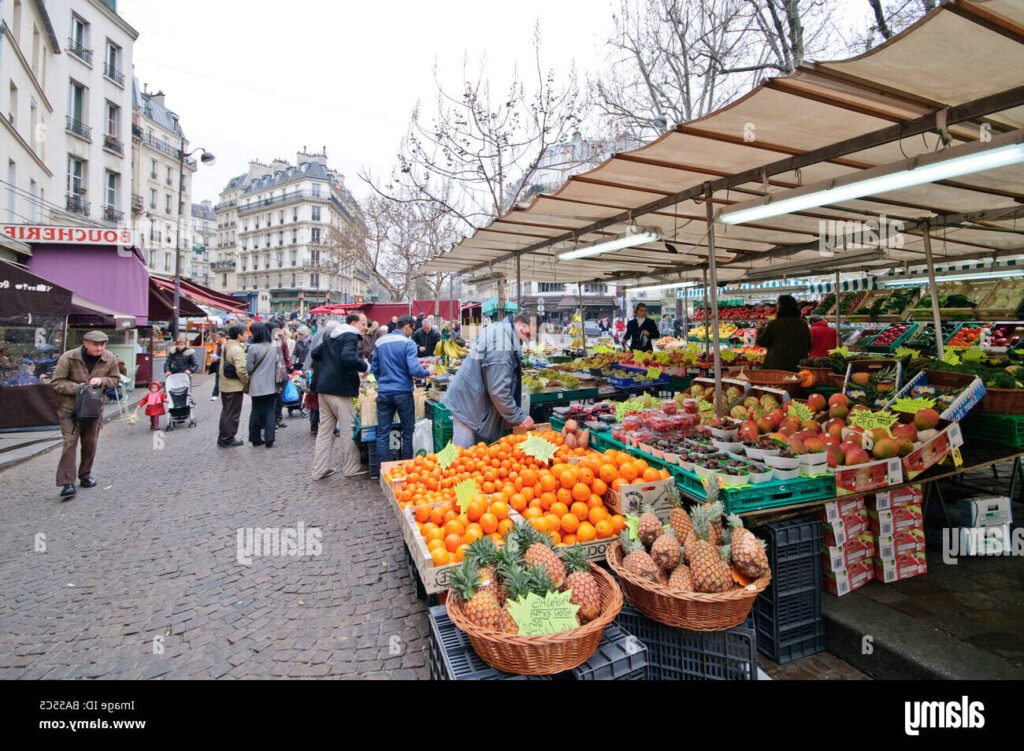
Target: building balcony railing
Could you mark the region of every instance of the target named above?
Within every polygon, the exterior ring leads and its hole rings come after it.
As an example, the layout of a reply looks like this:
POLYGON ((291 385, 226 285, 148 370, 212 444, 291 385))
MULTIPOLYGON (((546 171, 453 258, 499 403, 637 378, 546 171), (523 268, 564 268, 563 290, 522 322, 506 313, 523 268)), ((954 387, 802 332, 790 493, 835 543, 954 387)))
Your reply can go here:
POLYGON ((232 200, 219 203, 215 207, 215 211, 219 211, 228 209, 237 206, 237 201, 232 200))
POLYGON ((104 65, 104 76, 123 88, 125 84, 125 78, 122 72, 119 71, 108 63, 104 65))
MULTIPOLYGON (((147 134, 142 141, 153 148, 176 160, 181 159, 181 152, 180 148, 166 144, 147 134)), ((197 163, 193 158, 185 157, 185 164, 193 169, 197 169, 197 163)))
POLYGON ((83 196, 75 194, 67 194, 66 199, 67 197, 66 207, 67 211, 88 216, 90 208, 89 203, 83 196))
POLYGON ((68 53, 76 57, 83 62, 91 66, 92 65, 93 51, 85 48, 85 47, 70 37, 68 40, 67 49, 68 53))
POLYGON ((210 263, 211 270, 216 271, 235 270, 235 264, 234 260, 229 260, 227 261, 218 261, 210 263))
POLYGON ((103 219, 108 222, 117 223, 121 222, 124 217, 124 212, 118 210, 111 206, 104 206, 103 219))
POLYGON ((144 201, 141 195, 133 194, 132 197, 132 209, 136 211, 142 211, 144 207, 144 201))
POLYGON ((132 124, 132 134, 133 138, 141 140, 143 139, 143 130, 140 125, 132 124))
POLYGON ((68 116, 66 130, 71 133, 84 139, 91 142, 91 127, 86 125, 85 123, 70 116, 68 116))
POLYGON ((104 147, 105 149, 122 156, 124 155, 124 143, 114 136, 109 134, 104 136, 104 147))
POLYGON ((284 205, 292 202, 313 200, 320 201, 328 201, 333 199, 333 196, 321 194, 322 195, 315 195, 310 191, 297 190, 292 192, 270 198, 264 198, 251 202, 247 205, 239 205, 238 212, 240 216, 249 213, 262 210, 272 206, 284 205))

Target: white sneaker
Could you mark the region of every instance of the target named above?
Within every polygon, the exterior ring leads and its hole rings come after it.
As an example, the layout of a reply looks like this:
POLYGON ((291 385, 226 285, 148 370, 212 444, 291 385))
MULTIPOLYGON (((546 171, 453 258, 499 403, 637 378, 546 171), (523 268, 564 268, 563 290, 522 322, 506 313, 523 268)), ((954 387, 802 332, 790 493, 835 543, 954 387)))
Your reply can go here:
POLYGON ((216 401, 220 398, 217 396, 211 396, 211 401, 216 401))

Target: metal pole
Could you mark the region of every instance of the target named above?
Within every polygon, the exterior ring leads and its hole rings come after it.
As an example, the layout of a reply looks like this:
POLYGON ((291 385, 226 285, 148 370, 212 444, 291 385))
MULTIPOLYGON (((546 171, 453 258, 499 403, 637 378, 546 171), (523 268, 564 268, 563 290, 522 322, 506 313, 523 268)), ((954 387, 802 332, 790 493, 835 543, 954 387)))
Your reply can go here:
POLYGON ((837 346, 841 347, 843 344, 843 340, 840 333, 841 319, 839 303, 840 277, 840 271, 837 269, 835 273, 835 283, 834 290, 836 301, 835 306, 836 337, 837 335, 837 346))
POLYGON ((922 233, 929 281, 929 289, 931 297, 931 303, 936 342, 937 356, 941 361, 944 357, 944 340, 941 322, 938 294, 936 283, 930 233, 930 223, 925 222, 922 233))
POLYGON ((522 288, 521 265, 521 255, 516 255, 516 277, 517 289, 516 300, 519 311, 521 314, 523 312, 522 299, 522 288))
POLYGON ((715 244, 713 194, 710 183, 706 183, 705 199, 709 260, 708 264, 710 299, 713 321, 714 353, 715 405, 716 413, 720 418, 723 414, 722 388, 718 304, 716 255, 715 244))
POLYGON ((709 356, 710 339, 708 335, 710 332, 710 312, 708 306, 708 277, 707 266, 702 269, 703 288, 702 293, 702 303, 704 314, 705 337, 704 338, 704 363, 709 356))
POLYGON ((183 193, 184 181, 183 176, 185 153, 185 141, 182 137, 179 154, 179 176, 178 207, 179 211, 176 244, 174 293, 173 298, 173 316, 171 327, 173 338, 177 339, 179 326, 180 314, 181 268, 181 240, 183 205, 183 193))

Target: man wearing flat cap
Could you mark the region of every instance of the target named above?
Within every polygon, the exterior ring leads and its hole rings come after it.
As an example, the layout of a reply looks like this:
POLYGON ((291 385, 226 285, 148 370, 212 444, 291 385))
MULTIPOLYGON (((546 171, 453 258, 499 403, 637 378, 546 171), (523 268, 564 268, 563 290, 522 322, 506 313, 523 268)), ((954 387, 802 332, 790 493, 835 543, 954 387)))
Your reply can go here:
POLYGON ((107 335, 99 331, 92 331, 85 334, 83 347, 65 352, 59 359, 50 384, 59 395, 58 414, 63 440, 63 447, 56 478, 57 485, 62 487, 61 498, 71 499, 76 493, 75 481, 77 476, 83 488, 93 488, 98 483, 90 476, 97 448, 99 433, 103 422, 102 417, 95 420, 76 422, 73 417, 78 389, 81 383, 112 390, 121 382, 117 359, 114 354, 106 350, 107 335), (81 460, 76 472, 76 457, 81 441, 81 460))

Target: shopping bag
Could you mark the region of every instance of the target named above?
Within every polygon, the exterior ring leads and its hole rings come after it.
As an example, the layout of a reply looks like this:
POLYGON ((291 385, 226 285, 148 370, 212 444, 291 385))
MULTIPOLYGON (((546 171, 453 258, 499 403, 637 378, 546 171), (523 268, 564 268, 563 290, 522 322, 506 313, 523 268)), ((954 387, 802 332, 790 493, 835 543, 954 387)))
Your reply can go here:
POLYGON ((424 419, 418 421, 414 429, 413 442, 413 455, 417 454, 420 450, 424 450, 427 454, 434 453, 432 425, 432 422, 424 419))
POLYGON ((293 403, 299 401, 299 393, 297 387, 293 381, 289 380, 286 383, 282 398, 282 403, 293 403))

